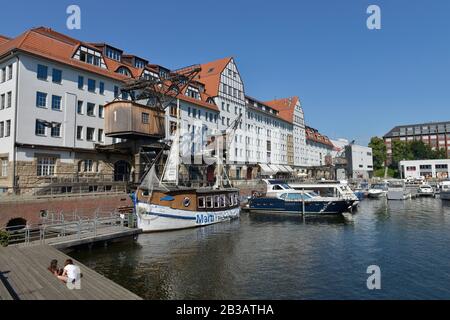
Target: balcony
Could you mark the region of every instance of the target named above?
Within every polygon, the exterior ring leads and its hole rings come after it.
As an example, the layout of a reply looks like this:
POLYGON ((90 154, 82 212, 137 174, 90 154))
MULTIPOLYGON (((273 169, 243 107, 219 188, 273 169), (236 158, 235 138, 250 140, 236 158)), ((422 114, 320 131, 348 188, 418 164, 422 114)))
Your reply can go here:
POLYGON ((116 101, 105 105, 105 135, 114 138, 129 139, 152 138, 160 139, 165 136, 164 120, 165 118, 164 111, 155 108, 129 101, 116 101))

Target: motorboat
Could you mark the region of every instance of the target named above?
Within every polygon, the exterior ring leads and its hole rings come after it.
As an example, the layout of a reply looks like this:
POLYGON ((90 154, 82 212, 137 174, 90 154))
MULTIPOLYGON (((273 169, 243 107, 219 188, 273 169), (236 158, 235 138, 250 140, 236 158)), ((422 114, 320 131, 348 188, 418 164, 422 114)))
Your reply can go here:
POLYGON ((323 197, 311 190, 296 190, 289 185, 283 182, 275 180, 264 180, 267 184, 267 192, 265 196, 261 197, 254 197, 249 200, 248 210, 252 213, 283 213, 303 215, 309 214, 320 215, 338 215, 352 210, 352 201, 337 197, 323 197))
POLYGON ((435 195, 435 191, 431 186, 427 184, 423 184, 418 188, 417 193, 419 196, 428 197, 434 197, 435 195))
POLYGON ((386 183, 376 183, 371 186, 368 191, 368 197, 373 199, 377 199, 382 198, 387 196, 388 191, 388 187, 386 183))
POLYGON ((440 185, 440 198, 443 200, 450 200, 450 181, 442 181, 440 185))
POLYGON ((397 179, 395 180, 389 180, 388 182, 388 186, 387 199, 390 200, 402 200, 411 199, 411 192, 407 190, 406 185, 404 180, 397 179))
POLYGON ((351 189, 345 181, 323 181, 325 182, 312 183, 290 184, 288 185, 292 188, 299 191, 306 190, 310 190, 323 197, 333 197, 350 202, 352 206, 352 210, 357 210, 360 200, 351 189))

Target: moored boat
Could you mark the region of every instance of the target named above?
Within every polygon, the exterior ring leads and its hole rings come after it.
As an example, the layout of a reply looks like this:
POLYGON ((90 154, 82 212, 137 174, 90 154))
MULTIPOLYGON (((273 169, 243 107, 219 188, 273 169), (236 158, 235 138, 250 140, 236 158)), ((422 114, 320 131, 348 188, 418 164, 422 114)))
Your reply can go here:
POLYGON ((448 199, 450 202, 450 181, 445 181, 440 184, 440 198, 447 201, 448 199))
POLYGON ((435 196, 435 192, 433 188, 429 185, 427 184, 423 184, 418 188, 417 193, 419 196, 426 197, 433 197, 435 196))
POLYGON ((411 199, 411 194, 407 189, 404 180, 400 180, 396 179, 398 180, 389 180, 388 183, 388 188, 387 199, 390 200, 402 200, 411 199))
POLYGON ((248 208, 250 212, 258 213, 263 212, 296 214, 301 215, 305 214, 324 215, 336 215, 351 211, 353 201, 335 197, 322 197, 312 191, 308 191, 304 190, 300 191, 294 189, 288 185, 275 180, 265 180, 268 185, 268 192, 266 196, 262 197, 255 197, 249 200, 248 208))
POLYGON ((387 196, 388 187, 386 183, 376 183, 378 184, 373 184, 368 191, 368 198, 377 199, 382 198, 387 196))

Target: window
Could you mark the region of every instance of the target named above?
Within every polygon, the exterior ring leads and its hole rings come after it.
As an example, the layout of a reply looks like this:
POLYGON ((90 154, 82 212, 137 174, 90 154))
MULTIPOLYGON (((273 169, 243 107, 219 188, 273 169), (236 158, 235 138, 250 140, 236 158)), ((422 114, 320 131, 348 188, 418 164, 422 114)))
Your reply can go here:
POLYGON ((118 61, 121 61, 121 56, 122 56, 120 51, 113 49, 109 47, 107 47, 106 50, 106 56, 111 59, 118 61))
POLYGON ((52 80, 55 84, 56 83, 60 84, 62 81, 62 71, 57 69, 53 69, 52 76, 52 80))
POLYGON ((36 106, 42 108, 46 108, 47 106, 47 94, 42 92, 37 92, 36 99, 36 106))
POLYGON ((61 110, 61 103, 62 97, 53 95, 52 98, 52 110, 62 111, 61 110))
POLYGON ((12 92, 8 92, 7 95, 7 106, 5 107, 10 108, 11 108, 12 104, 12 92))
POLYGON ((0 70, 1 72, 0 77, 1 75, 0 79, 1 84, 2 83, 6 81, 6 69, 4 68, 0 70))
POLYGON ((206 198, 206 207, 209 208, 213 208, 213 197, 209 196, 207 197, 206 198))
POLYGON ((3 158, 2 160, 1 158, 1 176, 3 177, 7 177, 8 175, 8 159, 3 158))
POLYGON ((7 120, 6 123, 5 137, 9 137, 11 134, 11 120, 7 120))
POLYGON ((5 100, 6 102, 5 94, 2 94, 0 100, 0 110, 6 109, 5 108, 5 100))
POLYGON ((114 86, 114 96, 115 98, 119 97, 119 87, 118 86, 114 86))
POLYGON ((48 67, 43 65, 40 65, 39 63, 37 73, 37 78, 41 80, 47 80, 48 74, 48 67))
POLYGON ((414 166, 409 166, 405 169, 408 171, 416 171, 416 167, 414 166))
POLYGON ((177 106, 172 106, 174 105, 170 106, 170 116, 175 117, 177 117, 177 106))
POLYGON ((101 53, 85 47, 81 46, 74 56, 74 58, 78 59, 83 62, 97 66, 106 69, 106 66, 102 58, 101 53))
POLYGON ((206 207, 205 198, 206 197, 199 197, 198 200, 198 208, 200 209, 204 209, 206 207))
POLYGON ((51 136, 54 137, 61 137, 61 125, 60 123, 56 123, 55 125, 54 123, 51 129, 51 136))
POLYGON ((84 77, 82 76, 78 76, 78 88, 82 90, 84 89, 84 77))
POLYGON ((86 140, 89 141, 94 141, 94 136, 95 130, 94 128, 90 128, 88 127, 86 131, 86 140))
POLYGON ((98 114, 99 118, 104 118, 104 107, 103 105, 99 105, 98 114))
POLYGON ((77 126, 77 140, 83 140, 83 135, 82 137, 83 131, 83 127, 81 126, 77 126))
POLYGON ((132 75, 129 69, 125 67, 120 67, 117 71, 117 73, 127 76, 131 77, 132 75))
POLYGON ((44 158, 38 158, 37 163, 37 176, 54 176, 55 174, 56 158, 46 157, 42 157, 44 158))
POLYGON ((93 92, 95 92, 96 88, 96 81, 92 79, 88 79, 88 91, 93 92))
POLYGON ((82 170, 84 172, 94 172, 94 161, 92 160, 84 160, 83 159, 82 164, 80 167, 80 171, 82 170))
POLYGON ((225 202, 226 197, 225 195, 221 195, 220 198, 220 206, 221 208, 226 207, 226 200, 225 202))
POLYGON ((97 141, 100 142, 104 142, 103 133, 103 129, 99 129, 98 132, 98 137, 97 141))
POLYGON ((122 99, 124 100, 128 100, 128 93, 124 91, 122 93, 122 99))
POLYGON ((8 80, 11 80, 12 79, 13 71, 13 65, 9 65, 8 68, 8 80))
POLYGON ((145 124, 149 124, 149 114, 147 113, 142 113, 142 118, 141 116, 142 120, 142 123, 145 124))
POLYGON ((83 101, 78 100, 80 101, 78 101, 77 109, 77 113, 80 115, 84 114, 83 113, 83 101))
POLYGON ((174 135, 177 129, 177 123, 175 122, 170 121, 169 128, 170 135, 174 135))
POLYGON ((87 109, 86 114, 89 116, 95 116, 95 104, 91 103, 87 103, 87 109))
POLYGON ((0 123, 0 138, 3 138, 4 136, 4 123, 2 120, 0 123))
POLYGON ((46 127, 44 121, 40 120, 36 120, 35 134, 41 136, 45 136, 46 134, 46 127))

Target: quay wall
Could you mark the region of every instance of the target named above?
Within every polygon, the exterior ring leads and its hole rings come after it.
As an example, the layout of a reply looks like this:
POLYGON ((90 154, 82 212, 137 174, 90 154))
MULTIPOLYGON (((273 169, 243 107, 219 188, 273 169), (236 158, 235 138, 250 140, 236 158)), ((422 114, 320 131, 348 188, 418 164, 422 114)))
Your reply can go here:
POLYGON ((13 219, 21 218, 26 220, 27 224, 38 224, 42 222, 41 212, 46 211, 52 213, 58 214, 62 211, 67 220, 71 220, 75 211, 80 217, 93 217, 97 209, 103 213, 111 212, 118 208, 132 206, 132 201, 128 195, 124 194, 93 196, 53 198, 41 199, 20 199, 20 197, 14 200, 10 199, 6 201, 0 199, 0 228, 4 227, 13 219))

